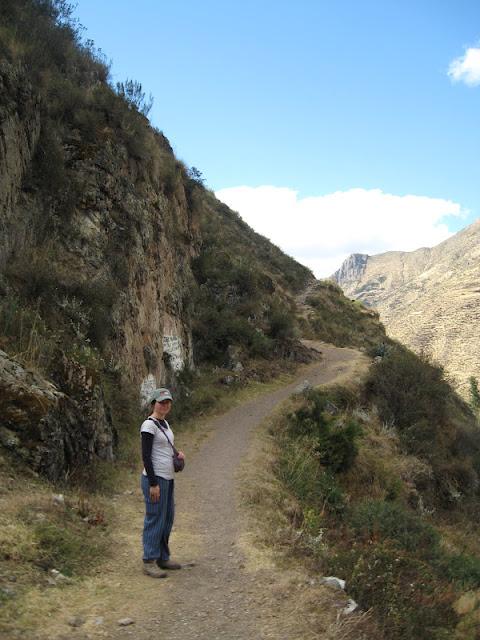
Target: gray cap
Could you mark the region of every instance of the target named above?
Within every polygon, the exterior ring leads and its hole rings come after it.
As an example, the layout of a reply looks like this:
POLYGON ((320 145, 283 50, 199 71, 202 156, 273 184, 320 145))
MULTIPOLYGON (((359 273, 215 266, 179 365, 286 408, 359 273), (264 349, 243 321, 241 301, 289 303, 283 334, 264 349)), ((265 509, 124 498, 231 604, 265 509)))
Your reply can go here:
POLYGON ((171 395, 170 391, 166 388, 158 388, 160 389, 155 389, 151 394, 149 400, 150 404, 151 403, 155 401, 159 401, 160 402, 165 400, 169 400, 173 401, 172 395, 171 395))

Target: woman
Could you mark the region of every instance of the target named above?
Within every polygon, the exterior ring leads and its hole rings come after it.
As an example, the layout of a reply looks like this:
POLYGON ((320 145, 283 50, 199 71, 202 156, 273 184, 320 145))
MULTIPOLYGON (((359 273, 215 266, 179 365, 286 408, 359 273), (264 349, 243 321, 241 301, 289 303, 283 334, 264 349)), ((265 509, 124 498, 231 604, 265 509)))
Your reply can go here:
MULTIPOLYGON (((143 572, 150 577, 163 578, 168 575, 162 570, 179 570, 181 565, 171 560, 168 543, 174 517, 174 480, 173 449, 174 435, 165 418, 172 408, 172 397, 168 388, 155 389, 150 398, 150 417, 141 424, 142 456, 144 467, 142 475, 142 488, 145 500, 146 511, 143 534, 143 572)), ((184 452, 178 451, 179 458, 184 459, 184 452)))

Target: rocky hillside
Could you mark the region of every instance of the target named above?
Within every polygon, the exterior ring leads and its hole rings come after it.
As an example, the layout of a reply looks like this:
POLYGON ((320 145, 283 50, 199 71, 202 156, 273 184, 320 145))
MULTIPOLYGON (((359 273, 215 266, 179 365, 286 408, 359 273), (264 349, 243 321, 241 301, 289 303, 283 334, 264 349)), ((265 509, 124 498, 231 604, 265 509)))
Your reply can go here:
POLYGON ((198 171, 192 171, 176 159, 165 136, 147 121, 148 105, 140 84, 130 80, 112 87, 104 59, 91 43, 83 43, 68 3, 51 0, 7 0, 0 5, 0 339, 0 408, 5 419, 0 430, 0 442, 21 460, 57 479, 95 458, 112 458, 122 425, 127 426, 129 412, 159 384, 176 384, 177 375, 205 363, 229 366, 233 349, 240 358, 295 356, 293 296, 313 274, 258 235, 206 189, 198 171))
MULTIPOLYGON (((0 430, 0 451, 57 481, 91 469, 92 460, 114 460, 119 446, 138 419, 138 408, 153 387, 172 384, 179 398, 187 398, 190 412, 196 410, 192 388, 202 373, 215 376, 214 385, 268 377, 296 362, 304 362, 315 356, 298 340, 302 335, 369 348, 385 338, 375 315, 349 303, 338 288, 315 282, 312 273, 255 232, 206 188, 200 172, 177 161, 167 138, 147 121, 149 103, 139 83, 131 80, 113 85, 105 59, 91 42, 82 42, 81 29, 71 18, 69 3, 52 0, 4 0, 0 5, 0 343, 0 409, 4 418, 0 430), (296 299, 305 290, 299 316, 296 299)), ((213 396, 210 392, 197 400, 201 407, 213 396)))
POLYGON ((444 366, 459 388, 465 390, 470 376, 480 377, 480 356, 476 348, 480 337, 480 219, 468 227, 434 248, 422 248, 412 252, 389 252, 373 256, 352 254, 332 278, 340 285, 347 296, 360 300, 368 306, 377 309, 390 335, 396 338, 417 352, 425 351, 444 366))

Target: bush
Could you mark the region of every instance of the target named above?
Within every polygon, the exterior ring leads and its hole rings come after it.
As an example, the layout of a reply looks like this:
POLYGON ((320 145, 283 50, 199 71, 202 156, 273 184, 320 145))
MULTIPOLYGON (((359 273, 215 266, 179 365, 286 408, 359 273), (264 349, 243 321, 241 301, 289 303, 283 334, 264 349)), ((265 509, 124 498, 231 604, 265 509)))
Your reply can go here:
POLYGON ((434 425, 441 423, 446 417, 447 400, 450 393, 450 388, 444 377, 443 369, 430 363, 425 356, 417 356, 405 348, 398 345, 389 351, 380 362, 371 367, 366 384, 367 397, 375 403, 379 410, 380 416, 385 422, 394 424, 401 430, 425 420, 434 425))
POLYGON ((18 296, 11 294, 0 299, 0 333, 4 349, 26 366, 43 371, 47 371, 53 363, 58 352, 58 345, 62 338, 62 331, 56 331, 47 326, 37 306, 25 305, 18 296))
POLYGON ((356 546, 331 558, 328 569, 332 574, 344 576, 347 580, 349 593, 364 610, 372 609, 382 626, 387 638, 394 640, 446 640, 453 637, 452 633, 458 620, 452 607, 455 596, 449 585, 440 579, 428 564, 402 551, 388 542, 382 542, 369 546, 356 546))
POLYGON ((437 569, 440 575, 444 575, 447 579, 455 582, 465 588, 472 589, 478 589, 480 586, 480 559, 474 556, 462 554, 449 556, 443 553, 437 562, 437 569))
POLYGON ((334 473, 342 472, 348 470, 352 465, 358 452, 357 440, 361 433, 361 426, 353 419, 339 416, 340 406, 346 407, 349 399, 348 390, 342 391, 338 388, 329 392, 314 390, 308 392, 305 404, 289 416, 289 433, 294 437, 301 435, 307 435, 314 438, 315 448, 319 461, 334 473))
POLYGON ((354 509, 349 519, 350 524, 356 533, 366 539, 374 541, 389 539, 392 544, 426 558, 435 553, 439 545, 439 536, 433 527, 426 523, 419 517, 410 513, 397 503, 372 500, 364 503, 354 509))
POLYGON ((289 310, 272 309, 269 315, 268 320, 269 323, 268 334, 271 338, 279 340, 285 340, 293 337, 295 332, 295 317, 289 310))
POLYGON ((318 438, 318 442, 316 448, 320 456, 321 463, 329 468, 332 472, 337 473, 347 471, 353 464, 358 452, 357 439, 361 433, 360 425, 354 419, 349 419, 344 423, 341 421, 328 425, 318 438))
POLYGON ((326 510, 333 513, 341 513, 345 507, 345 498, 333 475, 322 470, 318 464, 318 457, 315 450, 315 444, 306 439, 284 441, 276 470, 277 476, 294 494, 304 504, 312 506, 321 511, 326 510))

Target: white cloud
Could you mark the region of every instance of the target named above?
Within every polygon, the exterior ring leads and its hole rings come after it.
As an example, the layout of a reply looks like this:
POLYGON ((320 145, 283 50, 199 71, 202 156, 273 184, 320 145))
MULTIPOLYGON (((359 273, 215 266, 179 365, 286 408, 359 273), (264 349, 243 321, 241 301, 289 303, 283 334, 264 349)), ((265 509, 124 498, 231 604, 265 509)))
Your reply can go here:
POLYGON ((378 189, 368 190, 358 188, 317 197, 299 198, 297 192, 291 189, 271 186, 250 187, 241 186, 219 190, 215 195, 234 210, 256 231, 265 236, 287 253, 312 269, 318 277, 326 277, 334 272, 348 255, 355 252, 373 254, 394 250, 411 251, 423 246, 434 246, 451 235, 443 219, 447 216, 462 216, 460 204, 447 200, 411 195, 399 196, 385 193, 378 189))
POLYGON ((475 86, 480 84, 480 48, 468 48, 463 56, 457 58, 452 61, 449 66, 448 73, 449 77, 454 81, 461 81, 470 86, 475 86))

